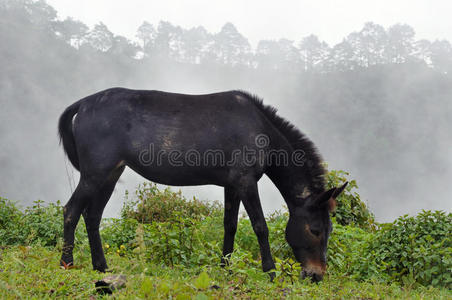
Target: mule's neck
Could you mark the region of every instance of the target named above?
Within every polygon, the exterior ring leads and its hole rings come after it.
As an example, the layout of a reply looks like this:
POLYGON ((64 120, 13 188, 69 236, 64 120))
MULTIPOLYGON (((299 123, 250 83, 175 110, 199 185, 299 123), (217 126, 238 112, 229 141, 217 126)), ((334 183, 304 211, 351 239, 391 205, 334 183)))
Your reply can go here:
POLYGON ((309 170, 309 166, 305 165, 302 166, 291 164, 287 166, 270 166, 265 173, 271 179, 282 195, 290 211, 295 205, 295 201, 300 201, 300 198, 306 198, 312 194, 319 194, 324 191, 324 183, 312 178, 309 170))

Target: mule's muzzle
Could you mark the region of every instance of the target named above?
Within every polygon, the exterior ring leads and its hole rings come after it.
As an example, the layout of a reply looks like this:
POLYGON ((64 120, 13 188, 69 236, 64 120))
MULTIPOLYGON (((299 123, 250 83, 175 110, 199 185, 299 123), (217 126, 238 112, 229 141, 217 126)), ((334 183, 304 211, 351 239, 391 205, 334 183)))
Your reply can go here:
POLYGON ((322 274, 313 273, 309 273, 306 271, 302 271, 301 276, 303 279, 308 277, 310 278, 312 282, 316 283, 321 281, 322 280, 324 275, 322 274))
POLYGON ((306 264, 306 266, 303 270, 301 274, 302 278, 310 277, 313 283, 314 282, 318 282, 322 280, 326 271, 326 265, 325 263, 309 260, 308 260, 306 264))

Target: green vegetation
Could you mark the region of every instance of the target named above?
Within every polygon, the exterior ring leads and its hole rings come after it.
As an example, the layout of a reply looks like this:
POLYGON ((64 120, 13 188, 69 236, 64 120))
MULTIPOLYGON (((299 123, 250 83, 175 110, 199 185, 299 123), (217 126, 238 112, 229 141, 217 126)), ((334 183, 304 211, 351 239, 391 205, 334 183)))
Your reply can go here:
POLYGON ((388 274, 392 280, 401 280, 405 283, 409 284, 416 282, 425 285, 451 287, 452 283, 452 214, 447 214, 440 211, 433 212, 427 211, 423 211, 415 217, 410 217, 406 215, 399 218, 393 223, 384 225, 372 242, 368 245, 367 255, 374 258, 376 265, 380 265, 382 273, 388 274))
MULTIPOLYGON (((337 198, 337 208, 333 215, 336 219, 337 223, 343 225, 354 225, 359 227, 368 229, 375 228, 375 222, 373 214, 369 210, 366 205, 361 199, 359 194, 355 191, 358 187, 355 180, 350 180, 344 192, 337 198)), ((339 186, 346 182, 349 175, 349 173, 341 170, 331 170, 327 176, 327 187, 330 188, 339 186)))
POLYGON ((155 184, 146 182, 138 186, 133 199, 129 199, 129 194, 126 192, 126 201, 121 213, 122 219, 135 219, 142 223, 163 222, 171 220, 175 217, 175 213, 190 219, 199 219, 214 213, 222 214, 222 207, 218 202, 208 203, 202 202, 195 198, 188 200, 181 195, 181 191, 174 192, 169 188, 160 191, 155 184))
MULTIPOLYGON (((452 213, 425 211, 414 217, 402 216, 390 224, 377 224, 356 191, 356 183, 352 180, 350 185, 338 201, 340 205, 333 220, 334 228, 329 244, 327 277, 320 284, 314 284, 299 278, 301 266, 295 262, 290 249, 284 239, 284 231, 288 216, 288 212, 276 212, 267 218, 270 234, 270 240, 277 267, 275 282, 271 283, 268 276, 261 271, 257 241, 248 218, 240 218, 236 241, 236 248, 226 268, 219 267, 223 229, 222 224, 222 208, 218 203, 208 204, 196 199, 189 200, 169 189, 160 190, 153 184, 141 185, 132 198, 128 196, 119 219, 104 219, 101 232, 107 259, 112 273, 128 275, 126 288, 113 293, 116 298, 198 299, 223 298, 335 298, 376 299, 387 298, 426 299, 451 298, 452 242, 452 213)), ((90 251, 83 224, 79 224, 76 235, 75 268, 68 270, 61 269, 58 264, 62 245, 62 206, 58 203, 45 206, 40 202, 22 211, 11 201, 0 197, 0 298, 34 298, 71 297, 75 298, 108 297, 97 294, 93 283, 106 275, 91 270, 90 251)), ((328 185, 337 185, 346 180, 347 174, 341 171, 330 171, 328 185)))

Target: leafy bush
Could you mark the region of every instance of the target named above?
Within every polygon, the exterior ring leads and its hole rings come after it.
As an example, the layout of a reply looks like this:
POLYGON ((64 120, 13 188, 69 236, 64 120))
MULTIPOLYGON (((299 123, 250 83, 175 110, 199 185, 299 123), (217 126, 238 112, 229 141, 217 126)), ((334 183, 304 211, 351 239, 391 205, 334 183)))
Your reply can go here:
POLYGON ((400 217, 390 224, 383 225, 380 231, 375 236, 368 249, 369 257, 374 259, 376 265, 381 266, 381 271, 387 273, 391 279, 411 283, 416 282, 423 285, 427 285, 451 287, 452 281, 452 238, 451 234, 452 230, 452 214, 439 211, 423 211, 414 217, 406 216, 400 217))
POLYGON ((0 197, 0 240, 2 245, 22 245, 38 243, 44 246, 55 246, 60 238, 62 238, 63 220, 62 208, 59 202, 55 204, 50 204, 47 206, 43 206, 43 201, 35 201, 33 206, 26 208, 23 213, 13 202, 0 197))
POLYGON ((349 182, 346 188, 337 199, 337 208, 333 215, 336 219, 337 223, 343 225, 355 225, 362 228, 375 229, 375 222, 374 217, 366 205, 361 199, 359 194, 353 190, 358 188, 356 181, 348 179, 349 173, 341 170, 330 170, 327 175, 327 188, 337 187, 342 185, 347 181, 349 182))
POLYGON ((136 232, 138 225, 138 221, 134 219, 104 219, 101 224, 101 236, 104 243, 106 245, 114 247, 118 250, 121 246, 127 246, 128 250, 132 245, 136 236, 136 232))
MULTIPOLYGON (((21 211, 14 202, 0 197, 0 245, 25 245, 38 244, 44 246, 55 246, 62 242, 63 234, 63 208, 59 201, 45 205, 43 201, 39 200, 34 202, 32 206, 28 207, 21 211)), ((84 224, 79 224, 75 234, 75 242, 79 243, 87 239, 84 224)))
POLYGON ((212 229, 207 226, 208 220, 201 222, 191 219, 179 217, 178 222, 156 222, 144 225, 144 240, 146 248, 146 256, 148 260, 158 264, 164 264, 170 266, 181 265, 188 266, 212 264, 214 261, 219 264, 221 250, 220 239, 216 239, 212 240, 204 234, 212 229))
POLYGON ((114 222, 104 228, 102 233, 105 238, 105 242, 117 246, 128 244, 136 250, 131 252, 143 254, 148 260, 159 264, 163 263, 170 266, 181 265, 205 264, 213 258, 219 261, 219 255, 222 227, 222 206, 216 202, 211 204, 200 201, 195 198, 188 200, 179 192, 174 192, 169 188, 160 191, 154 183, 143 183, 138 187, 133 200, 127 197, 121 213, 123 220, 119 222, 114 222), (113 233, 120 232, 119 228, 126 229, 127 234, 113 233))
POLYGON ((188 200, 182 196, 181 191, 173 192, 169 187, 162 190, 158 189, 156 184, 150 183, 142 183, 136 190, 134 199, 129 199, 127 192, 125 203, 121 212, 122 218, 132 218, 137 220, 142 223, 151 223, 154 221, 165 222, 179 219, 175 214, 176 211, 186 218, 193 219, 198 219, 215 214, 222 214, 221 206, 215 202, 211 204, 200 201, 195 198, 188 200))
POLYGON ((46 206, 43 206, 43 201, 39 200, 34 202, 34 205, 26 208, 22 222, 26 237, 26 244, 39 243, 44 246, 55 246, 60 239, 61 241, 63 234, 63 209, 59 201, 55 204, 51 203, 46 206))
MULTIPOLYGON (((334 273, 346 276, 352 276, 356 274, 356 269, 358 265, 369 271, 374 269, 373 265, 366 265, 367 260, 362 258, 366 255, 364 252, 369 242, 374 236, 374 234, 368 231, 358 227, 339 225, 333 218, 333 231, 330 236, 327 255, 328 259, 328 268, 329 272, 334 272, 334 273)), ((360 276, 353 276, 358 278, 360 276)))
POLYGON ((25 240, 23 229, 20 225, 24 215, 17 207, 13 202, 7 199, 0 197, 0 245, 4 246, 7 245, 24 244, 25 240))

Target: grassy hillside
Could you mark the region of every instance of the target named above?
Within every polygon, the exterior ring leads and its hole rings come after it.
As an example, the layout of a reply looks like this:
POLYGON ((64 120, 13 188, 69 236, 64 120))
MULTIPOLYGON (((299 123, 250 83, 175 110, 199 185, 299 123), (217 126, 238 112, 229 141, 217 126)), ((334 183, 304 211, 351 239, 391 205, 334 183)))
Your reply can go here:
MULTIPOLYGON (((269 299, 287 298, 316 299, 328 298, 333 299, 384 299, 391 298, 414 299, 450 299, 452 295, 450 291, 431 287, 402 286, 396 283, 389 284, 376 281, 357 281, 345 276, 329 274, 320 284, 313 284, 307 281, 296 281, 292 284, 270 283, 267 276, 260 271, 258 265, 245 261, 234 268, 231 273, 215 265, 201 265, 188 268, 178 266, 170 267, 154 263, 150 263, 143 259, 126 257, 112 252, 106 256, 113 273, 127 274, 127 287, 114 293, 116 299, 139 298, 166 299, 170 297, 174 299, 217 299, 246 298, 269 299)), ((94 299, 110 296, 101 296, 96 293, 93 283, 106 275, 92 271, 88 245, 79 245, 75 258, 77 262, 77 269, 63 270, 58 265, 60 254, 59 249, 51 249, 37 245, 27 248, 18 246, 4 247, 0 251, 1 260, 0 283, 0 297, 4 299, 9 298, 24 299, 33 297, 37 299, 53 298, 94 299)))
MULTIPOLYGON (((272 252, 276 260, 277 278, 271 283, 268 276, 261 271, 257 240, 248 219, 244 217, 240 219, 236 240, 236 248, 226 268, 219 267, 222 238, 222 207, 219 203, 207 204, 195 199, 189 201, 170 189, 160 190, 153 184, 145 184, 139 187, 134 195, 129 195, 118 219, 103 220, 101 233, 111 274, 123 274, 127 276, 126 287, 113 292, 114 298, 201 299, 256 298, 261 299, 291 298, 366 299, 396 298, 415 299, 451 299, 452 241, 452 214, 426 211, 414 217, 402 216, 390 224, 377 224, 356 191, 356 183, 353 181, 338 201, 341 206, 333 217, 334 229, 329 244, 327 277, 318 285, 299 278, 301 266, 293 260, 292 253, 284 239, 284 231, 288 212, 277 212, 267 218, 272 252)), ((58 267, 62 244, 62 206, 58 203, 45 206, 39 200, 34 206, 21 210, 9 200, 0 197, 0 298, 106 298, 96 291, 94 283, 107 275, 91 270, 91 259, 84 224, 79 224, 76 234, 75 267, 68 269, 58 267)), ((333 171, 329 173, 329 186, 345 180, 347 173, 333 171)))

